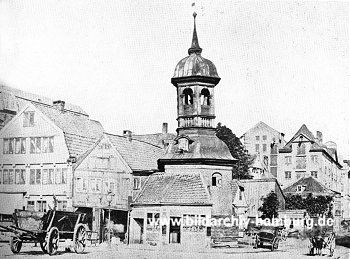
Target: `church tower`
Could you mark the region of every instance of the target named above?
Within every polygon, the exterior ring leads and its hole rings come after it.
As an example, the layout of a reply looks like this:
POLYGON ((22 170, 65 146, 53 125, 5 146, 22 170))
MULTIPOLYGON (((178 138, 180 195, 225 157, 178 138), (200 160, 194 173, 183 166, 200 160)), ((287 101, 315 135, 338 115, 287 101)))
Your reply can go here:
POLYGON ((177 174, 186 173, 200 173, 206 183, 209 192, 213 201, 213 215, 228 215, 232 214, 232 199, 231 195, 233 166, 236 161, 231 155, 229 150, 225 143, 218 138, 215 133, 215 106, 214 89, 220 80, 215 65, 209 60, 202 57, 202 49, 199 45, 196 27, 196 13, 194 13, 194 26, 191 46, 188 50, 188 56, 179 61, 175 68, 174 75, 171 80, 172 84, 176 87, 177 97, 177 119, 178 123, 177 136, 172 144, 168 146, 166 153, 163 158, 158 160, 158 165, 160 170, 166 173, 173 173, 177 174))

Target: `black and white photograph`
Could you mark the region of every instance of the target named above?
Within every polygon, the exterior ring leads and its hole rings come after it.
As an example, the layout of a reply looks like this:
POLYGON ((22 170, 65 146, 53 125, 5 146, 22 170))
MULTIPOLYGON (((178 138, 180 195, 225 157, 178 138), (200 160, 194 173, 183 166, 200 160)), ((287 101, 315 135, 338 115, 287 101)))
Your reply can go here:
POLYGON ((0 0, 0 258, 18 259, 31 258, 79 259, 84 258, 198 259, 203 258, 257 259, 350 258, 350 164, 349 1, 283 0, 228 1, 220 0, 0 0))

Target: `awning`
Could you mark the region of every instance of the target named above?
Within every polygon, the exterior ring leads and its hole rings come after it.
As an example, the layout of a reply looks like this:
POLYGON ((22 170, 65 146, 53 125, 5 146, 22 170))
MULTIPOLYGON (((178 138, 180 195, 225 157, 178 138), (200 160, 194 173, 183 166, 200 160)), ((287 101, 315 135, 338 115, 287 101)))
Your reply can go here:
POLYGON ((1 200, 0 209, 0 214, 13 214, 15 209, 23 209, 24 202, 24 198, 22 193, 0 193, 0 202, 1 200))

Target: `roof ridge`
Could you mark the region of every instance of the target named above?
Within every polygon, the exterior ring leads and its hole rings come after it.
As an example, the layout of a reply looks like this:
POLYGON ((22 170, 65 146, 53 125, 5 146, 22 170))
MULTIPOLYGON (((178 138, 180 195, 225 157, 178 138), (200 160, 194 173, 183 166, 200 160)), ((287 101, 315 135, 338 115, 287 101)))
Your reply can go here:
MULTIPOLYGON (((132 139, 132 141, 135 141, 143 143, 150 145, 159 149, 163 149, 162 148, 158 146, 148 142, 137 139, 132 139)), ((110 133, 104 132, 104 134, 112 136, 119 137, 125 139, 127 139, 127 137, 120 135, 118 135, 110 133)))

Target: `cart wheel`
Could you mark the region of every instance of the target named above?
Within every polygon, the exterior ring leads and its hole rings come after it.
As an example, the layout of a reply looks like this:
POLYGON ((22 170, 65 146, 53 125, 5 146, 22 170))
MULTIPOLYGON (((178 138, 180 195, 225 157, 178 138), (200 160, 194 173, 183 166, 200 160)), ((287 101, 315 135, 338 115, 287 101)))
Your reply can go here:
POLYGON ((22 246, 22 242, 19 238, 15 237, 12 237, 10 240, 10 248, 13 253, 16 254, 20 252, 22 246))
POLYGON ((279 241, 278 238, 275 237, 273 240, 271 247, 271 251, 275 251, 273 250, 278 249, 278 245, 279 241))
POLYGON ((50 255, 54 255, 57 253, 59 241, 59 232, 57 228, 56 227, 52 227, 49 232, 48 234, 47 243, 47 253, 50 255))
POLYGON ((255 237, 255 241, 253 249, 254 247, 255 249, 259 247, 259 238, 257 234, 255 237))
POLYGON ((46 253, 47 253, 47 242, 45 241, 40 241, 40 246, 43 252, 46 253))
POLYGON ((75 227, 74 234, 74 240, 73 238, 74 245, 74 249, 76 253, 83 253, 85 249, 86 243, 86 229, 84 225, 83 224, 79 224, 75 227))

